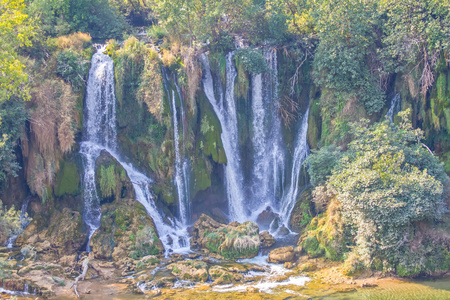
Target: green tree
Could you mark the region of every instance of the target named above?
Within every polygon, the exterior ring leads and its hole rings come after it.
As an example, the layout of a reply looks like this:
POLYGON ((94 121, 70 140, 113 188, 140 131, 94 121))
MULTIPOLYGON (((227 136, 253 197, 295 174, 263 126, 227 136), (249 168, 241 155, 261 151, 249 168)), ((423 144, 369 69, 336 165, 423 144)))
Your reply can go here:
POLYGON ((33 28, 30 24, 30 21, 27 14, 24 13, 25 7, 23 0, 0 0, 0 38, 2 45, 0 48, 0 102, 8 99, 13 95, 19 95, 28 99, 28 90, 26 86, 28 76, 24 71, 24 66, 20 60, 17 51, 20 46, 30 46, 30 39, 33 35, 33 28))
POLYGON ((423 132, 419 129, 413 130, 408 120, 408 112, 399 113, 403 120, 399 126, 392 126, 386 121, 370 126, 366 120, 353 127, 354 140, 348 146, 348 150, 335 168, 327 183, 327 189, 335 195, 334 202, 338 203, 342 219, 344 235, 354 240, 355 246, 351 253, 353 268, 359 265, 389 271, 396 270, 399 275, 408 276, 438 270, 446 270, 450 265, 449 254, 444 241, 438 236, 426 236, 426 232, 437 225, 446 211, 443 186, 449 182, 441 163, 422 145, 423 132))
POLYGON ((439 56, 446 50, 450 50, 450 2, 447 0, 440 1, 436 0, 425 0, 421 1, 407 0, 390 0, 386 1, 382 1, 382 8, 387 16, 384 28, 385 35, 383 42, 388 46, 387 49, 390 55, 398 61, 398 71, 402 71, 406 66, 420 68, 418 73, 421 73, 419 81, 422 89, 422 93, 425 94, 433 84, 435 78, 433 73, 438 62, 439 56))

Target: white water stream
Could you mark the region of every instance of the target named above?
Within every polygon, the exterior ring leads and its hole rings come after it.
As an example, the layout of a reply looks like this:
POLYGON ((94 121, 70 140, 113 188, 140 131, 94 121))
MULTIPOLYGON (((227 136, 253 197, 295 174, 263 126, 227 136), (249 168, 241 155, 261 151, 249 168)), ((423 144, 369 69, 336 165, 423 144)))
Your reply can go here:
MULTIPOLYGON (((133 185, 137 200, 146 208, 147 212, 152 218, 167 254, 171 252, 183 253, 190 251, 189 240, 186 228, 182 223, 172 218, 165 218, 159 211, 155 204, 154 199, 149 187, 152 180, 134 168, 132 164, 125 162, 117 152, 117 137, 115 115, 114 73, 112 59, 102 53, 105 49, 99 49, 93 57, 87 87, 85 118, 86 122, 83 141, 80 145, 80 152, 84 158, 84 174, 83 178, 84 204, 84 219, 89 228, 89 240, 100 225, 100 202, 98 198, 95 181, 95 162, 102 150, 109 152, 124 168, 133 185)), ((87 251, 90 251, 88 242, 87 251)))

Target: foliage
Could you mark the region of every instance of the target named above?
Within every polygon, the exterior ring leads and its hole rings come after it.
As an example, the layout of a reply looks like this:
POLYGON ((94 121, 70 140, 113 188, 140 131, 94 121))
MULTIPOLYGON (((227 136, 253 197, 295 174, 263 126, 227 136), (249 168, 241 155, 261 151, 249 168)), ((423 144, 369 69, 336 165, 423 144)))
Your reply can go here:
POLYGON ((312 152, 307 158, 304 163, 305 165, 309 166, 308 171, 310 176, 311 182, 315 187, 324 183, 325 183, 342 156, 340 148, 333 145, 329 145, 331 146, 323 147, 319 150, 312 150, 312 152))
POLYGON ((4 243, 8 238, 19 232, 21 228, 20 211, 15 210, 13 205, 10 209, 6 209, 3 205, 2 201, 0 199, 0 244, 4 243))
POLYGON ((16 95, 27 98, 28 96, 28 91, 25 85, 28 79, 28 75, 24 71, 24 66, 20 60, 17 53, 18 47, 25 46, 30 46, 30 39, 33 35, 33 28, 30 24, 30 20, 27 14, 24 13, 25 5, 23 0, 1 0, 0 5, 0 39, 2 43, 0 50, 0 102, 9 99, 12 95, 16 95))
POLYGON ((383 64, 377 63, 378 59, 376 55, 377 31, 377 6, 376 1, 370 1, 366 3, 356 0, 350 0, 342 1, 333 0, 329 1, 322 1, 316 10, 315 15, 317 20, 316 29, 318 31, 319 43, 314 56, 314 73, 317 84, 337 92, 335 98, 339 97, 339 93, 354 93, 365 106, 368 113, 370 114, 380 111, 384 105, 385 98, 382 87, 377 85, 377 77, 383 76, 383 64), (371 70, 370 59, 375 60, 375 65, 371 70))
POLYGON ((125 29, 126 23, 123 16, 118 13, 116 7, 112 6, 108 0, 80 0, 76 1, 66 0, 59 1, 45 0, 33 0, 29 6, 29 13, 39 18, 40 22, 40 26, 46 34, 52 36, 63 35, 75 32, 89 32, 94 39, 118 38, 122 36, 122 33, 125 29))
POLYGON ((338 209, 342 214, 342 222, 347 227, 343 234, 354 238, 355 246, 351 255, 365 266, 389 271, 403 266, 415 274, 442 269, 440 264, 446 261, 446 253, 439 248, 440 242, 435 241, 435 247, 424 246, 434 243, 428 239, 417 239, 424 229, 439 221, 446 211, 443 196, 443 186, 448 180, 441 164, 422 145, 423 132, 419 129, 413 130, 408 120, 408 111, 399 114, 403 120, 399 126, 391 126, 388 121, 368 126, 367 120, 353 126, 354 140, 348 146, 348 150, 333 171, 327 182, 327 187, 334 194, 338 209))
POLYGON ((422 89, 422 95, 426 93, 432 85, 434 81, 434 71, 437 66, 439 57, 443 52, 450 50, 450 45, 449 41, 450 35, 450 6, 448 1, 425 0, 419 2, 411 0, 391 0, 382 2, 382 8, 387 16, 384 31, 385 35, 383 41, 387 46, 387 52, 398 61, 397 71, 402 71, 407 66, 421 68, 421 73, 420 82, 422 89))
POLYGON ((257 74, 265 72, 269 70, 266 61, 262 52, 258 49, 243 48, 236 51, 236 56, 244 65, 247 71, 251 73, 257 74))
POLYGON ((84 60, 79 54, 69 49, 63 51, 58 53, 57 58, 56 74, 58 75, 67 82, 70 83, 74 92, 79 92, 85 88, 84 75, 87 71, 88 62, 84 60))
POLYGON ((23 132, 25 120, 27 116, 23 102, 14 98, 9 99, 0 103, 0 136, 2 136, 2 145, 0 145, 0 183, 3 183, 8 175, 17 176, 17 171, 21 168, 16 160, 16 155, 15 150, 17 145, 16 142, 23 132))

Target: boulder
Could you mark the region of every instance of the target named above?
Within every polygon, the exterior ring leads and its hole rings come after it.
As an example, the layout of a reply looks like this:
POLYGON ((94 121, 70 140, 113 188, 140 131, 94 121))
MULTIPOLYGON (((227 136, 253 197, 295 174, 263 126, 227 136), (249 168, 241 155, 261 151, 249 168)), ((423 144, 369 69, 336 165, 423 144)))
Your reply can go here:
POLYGON ((171 270, 172 274, 182 280, 185 280, 197 282, 206 282, 208 279, 208 265, 204 262, 200 260, 188 260, 186 261, 182 261, 171 264, 167 266, 167 269, 171 270))
POLYGON ((269 254, 267 261, 270 263, 278 263, 293 262, 295 258, 294 250, 292 246, 287 247, 279 248, 278 248, 271 251, 269 254))
POLYGON ((227 225, 218 223, 208 216, 203 214, 195 224, 192 231, 191 246, 193 247, 197 247, 209 253, 215 253, 227 259, 250 258, 256 256, 259 250, 260 245, 259 232, 259 228, 255 223, 247 221, 241 224, 237 222, 233 222, 227 225))
POLYGON ((266 231, 259 233, 260 243, 261 247, 264 248, 268 248, 275 244, 275 240, 273 236, 267 231, 266 231))
POLYGON ((102 205, 101 225, 94 234, 91 239, 90 246, 96 259, 104 259, 116 261, 121 261, 124 257, 128 257, 138 260, 148 255, 156 255, 164 253, 164 249, 156 231, 153 221, 142 205, 135 200, 131 199, 116 200, 109 204, 102 205))
POLYGON ((212 279, 217 284, 227 284, 234 283, 242 281, 245 277, 241 273, 233 272, 226 268, 218 265, 215 265, 209 269, 209 273, 212 279))
POLYGON ((269 205, 266 209, 259 214, 256 221, 259 226, 261 230, 268 230, 273 220, 278 217, 278 214, 274 213, 269 205))

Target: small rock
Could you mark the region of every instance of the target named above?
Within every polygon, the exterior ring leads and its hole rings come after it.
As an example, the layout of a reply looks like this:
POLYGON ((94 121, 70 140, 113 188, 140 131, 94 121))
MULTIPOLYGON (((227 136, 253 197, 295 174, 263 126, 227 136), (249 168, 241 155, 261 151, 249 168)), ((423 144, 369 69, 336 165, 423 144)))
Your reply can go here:
POLYGON ((273 236, 267 231, 264 231, 259 234, 260 243, 261 247, 265 248, 269 248, 270 247, 274 244, 275 244, 275 240, 273 236))
POLYGON ((295 263, 291 262, 285 262, 284 264, 284 268, 291 269, 295 267, 296 265, 295 263))
POLYGON ((360 287, 364 288, 369 287, 376 287, 377 285, 377 284, 365 282, 364 282, 360 284, 360 287))

